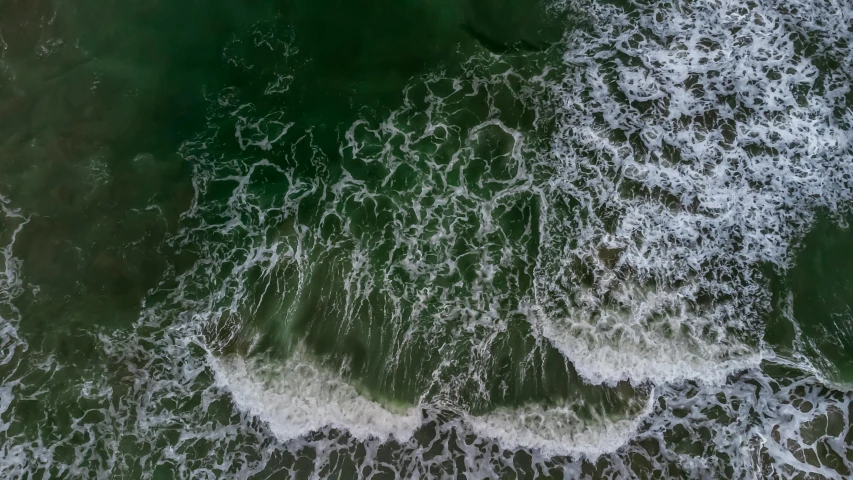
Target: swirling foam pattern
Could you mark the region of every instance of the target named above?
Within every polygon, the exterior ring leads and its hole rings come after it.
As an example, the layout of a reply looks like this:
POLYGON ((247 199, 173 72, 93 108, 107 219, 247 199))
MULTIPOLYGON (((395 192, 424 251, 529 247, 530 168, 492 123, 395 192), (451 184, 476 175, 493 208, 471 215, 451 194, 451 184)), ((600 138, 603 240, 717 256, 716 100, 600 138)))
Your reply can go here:
POLYGON ((280 478, 839 478, 853 474, 852 391, 794 341, 788 350, 767 339, 768 325, 785 324, 802 336, 788 298, 777 290, 795 264, 798 245, 822 215, 842 226, 853 201, 852 92, 853 7, 845 2, 785 1, 576 2, 550 7, 572 26, 559 42, 544 47, 460 50, 465 59, 405 80, 399 107, 389 111, 364 105, 347 124, 324 125, 298 94, 301 71, 313 61, 300 53, 298 35, 267 22, 230 41, 223 54, 235 84, 207 94, 207 128, 182 144, 180 153, 192 175, 192 199, 161 248, 174 253, 158 285, 146 294, 138 320, 124 329, 98 332, 93 341, 103 366, 87 370, 65 358, 31 352, 18 330, 17 298, 39 288, 22 280, 14 242, 30 219, 2 197, 5 267, 0 276, 0 475, 11 478, 280 478), (66 380, 63 371, 80 371, 84 382, 66 380), (32 408, 53 389, 49 408, 32 408))

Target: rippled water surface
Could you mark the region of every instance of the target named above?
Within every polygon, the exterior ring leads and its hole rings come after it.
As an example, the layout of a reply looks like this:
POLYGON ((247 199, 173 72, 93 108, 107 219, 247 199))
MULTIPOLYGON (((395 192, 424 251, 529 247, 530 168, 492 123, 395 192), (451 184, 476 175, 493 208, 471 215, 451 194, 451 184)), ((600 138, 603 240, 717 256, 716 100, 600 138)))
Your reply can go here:
POLYGON ((214 1, 0 0, 0 473, 1 478, 274 478, 732 478, 836 479, 853 475, 853 38, 853 4, 848 0, 677 0, 670 2, 570 0, 360 0, 214 1))

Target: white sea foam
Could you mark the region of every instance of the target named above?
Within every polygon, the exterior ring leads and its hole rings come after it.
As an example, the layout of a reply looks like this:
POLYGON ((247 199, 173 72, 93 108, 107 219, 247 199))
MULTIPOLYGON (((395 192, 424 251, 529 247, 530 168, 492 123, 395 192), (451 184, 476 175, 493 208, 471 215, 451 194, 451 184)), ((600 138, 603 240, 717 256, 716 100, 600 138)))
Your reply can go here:
POLYGON ((570 34, 564 60, 569 72, 552 90, 562 109, 552 151, 555 174, 546 193, 550 210, 542 222, 543 253, 538 274, 537 301, 545 310, 543 330, 587 379, 601 383, 619 380, 666 382, 681 378, 702 378, 754 363, 770 292, 761 269, 768 264, 781 271, 790 266, 794 244, 810 228, 818 208, 840 213, 849 209, 853 193, 852 112, 845 101, 850 89, 853 35, 848 27, 853 16, 850 5, 830 2, 724 1, 629 3, 629 11, 602 2, 570 2, 571 7, 589 13, 589 28, 570 34), (814 43, 824 56, 846 64, 827 71, 801 50, 814 43))
POLYGON ((21 320, 20 314, 13 301, 24 292, 24 283, 21 276, 22 260, 15 256, 13 250, 17 236, 30 220, 6 197, 0 194, 0 221, 5 228, 0 231, 4 245, 0 253, 2 257, 0 268, 0 440, 0 475, 9 478, 28 475, 28 464, 33 461, 35 447, 40 447, 40 440, 30 443, 26 437, 20 433, 18 411, 20 397, 26 387, 24 383, 27 375, 31 375, 24 357, 29 349, 28 343, 19 335, 18 327, 21 320))
POLYGON ((412 407, 404 413, 395 413, 359 394, 354 387, 297 353, 277 367, 252 365, 241 357, 209 357, 210 364, 215 373, 218 385, 228 389, 238 407, 262 419, 279 439, 286 441, 329 427, 344 429, 358 439, 377 438, 386 440, 392 437, 405 442, 410 437, 420 423, 420 410, 412 407))
MULTIPOLYGON (((187 345, 208 325, 228 316, 224 330, 243 328, 239 321, 260 311, 257 291, 305 294, 320 259, 334 250, 346 252, 334 266, 342 279, 331 300, 344 334, 381 298, 382 338, 390 341, 387 372, 399 367, 413 345, 443 359, 430 374, 440 394, 456 402, 467 383, 487 402, 492 342, 509 329, 505 312, 529 319, 535 336, 549 337, 587 381, 609 384, 622 380, 657 383, 646 410, 635 416, 584 423, 569 407, 504 409, 443 424, 425 446, 412 433, 425 425, 416 408, 398 414, 364 397, 341 378, 297 357, 273 369, 257 369, 238 357, 206 358, 218 384, 241 410, 264 421, 277 438, 317 449, 313 477, 323 477, 331 451, 355 452, 357 441, 369 452, 360 465, 376 466, 379 448, 391 437, 403 443, 393 468, 401 478, 435 475, 435 468, 449 476, 465 472, 484 478, 514 469, 511 450, 530 451, 538 466, 554 455, 581 455, 577 463, 558 456, 554 461, 560 472, 580 476, 583 457, 607 456, 602 476, 632 476, 632 454, 647 459, 659 476, 715 477, 734 474, 792 476, 799 470, 833 475, 830 467, 815 465, 795 450, 815 440, 801 432, 822 415, 842 413, 842 432, 828 432, 820 438, 839 453, 849 425, 849 395, 821 388, 810 376, 787 385, 759 372, 761 323, 769 292, 759 267, 788 268, 796 240, 810 226, 817 208, 844 211, 851 199, 850 112, 843 103, 849 88, 849 65, 827 73, 797 54, 791 31, 807 35, 837 58, 850 58, 849 6, 826 3, 753 3, 701 1, 630 6, 632 13, 593 2, 576 2, 575 9, 590 13, 589 30, 568 36, 565 79, 553 84, 544 73, 516 91, 513 84, 527 81, 500 61, 472 67, 464 78, 425 77, 425 100, 407 90, 406 104, 383 121, 357 121, 342 137, 343 172, 335 179, 322 167, 326 154, 277 107, 244 105, 235 91, 224 92, 219 103, 236 130, 187 144, 184 151, 195 170, 196 197, 175 243, 195 247, 201 258, 162 305, 150 308, 140 326, 156 326, 172 307, 186 313, 161 337, 150 339, 167 352, 153 359, 139 339, 124 346, 145 393, 121 401, 141 419, 126 422, 143 439, 167 424, 183 425, 180 440, 200 438, 217 446, 266 441, 265 432, 248 422, 210 427, 204 419, 220 391, 204 389, 202 405, 189 412, 174 413, 158 398, 191 398, 205 360, 193 358, 187 345), (500 112, 496 98, 509 91, 531 108, 558 109, 559 130, 548 149, 534 144, 500 112), (501 208, 524 210, 529 227, 520 238, 508 239, 495 214, 501 208), (534 299, 512 296, 528 271, 512 261, 536 256, 534 299), (480 94, 488 117, 466 132, 454 123, 480 94), (349 431, 356 440, 342 447, 308 439, 310 431, 328 433, 329 426, 349 431), (384 216, 386 229, 368 232, 351 213, 384 216), (285 191, 266 199, 261 192, 265 175, 282 177, 285 191), (466 167, 491 158, 506 167, 465 178, 466 167), (236 159, 218 156, 216 143, 236 141, 244 155, 236 159), (794 413, 800 386, 820 408, 794 413), (302 210, 302 200, 318 203, 322 225, 302 210), (237 185, 224 202, 208 192, 223 185, 237 185), (283 265, 297 271, 292 285, 274 275, 283 265), (464 257, 474 258, 470 281, 460 281, 464 257), (318 168, 314 179, 298 176, 306 160, 318 168), (701 455, 682 451, 687 441, 702 444, 701 455), (394 173, 414 168, 409 184, 394 173), (791 466, 754 459, 764 453, 791 466), (462 442, 468 424, 478 438, 462 442)), ((259 470, 268 456, 244 464, 242 473, 259 470)), ((281 315, 290 322, 294 306, 281 315)))
MULTIPOLYGON (((209 356, 209 363, 215 374, 217 385, 227 389, 239 408, 263 420, 281 441, 290 441, 330 427, 346 431, 359 440, 376 439, 384 441, 391 439, 407 443, 428 416, 421 413, 441 407, 422 405, 393 412, 359 394, 354 387, 341 378, 312 361, 301 350, 280 364, 272 365, 235 356, 221 357, 209 356)), ((548 456, 561 455, 595 457, 614 451, 629 441, 651 410, 653 396, 644 408, 627 418, 609 418, 604 414, 594 414, 585 419, 578 412, 584 408, 577 404, 548 407, 533 405, 515 408, 500 408, 487 414, 473 415, 458 411, 459 419, 452 423, 464 430, 468 428, 481 437, 495 440, 505 449, 531 449, 548 456)))
MULTIPOLYGON (((336 249, 350 252, 337 308, 344 332, 377 295, 384 299, 385 326, 393 331, 389 370, 394 370, 410 345, 472 344, 471 352, 488 352, 490 342, 507 327, 498 305, 511 298, 492 286, 497 278, 512 282, 521 276, 506 259, 527 257, 527 243, 508 243, 492 212, 539 199, 539 240, 530 320, 535 330, 552 341, 586 380, 598 384, 696 381, 721 386, 732 373, 759 367, 763 315, 768 309, 769 289, 760 267, 788 268, 794 243, 809 227, 817 209, 844 210, 853 192, 849 135, 851 112, 842 108, 849 81, 833 72, 822 72, 796 50, 791 32, 825 38, 850 36, 841 26, 849 11, 827 22, 800 22, 771 1, 755 5, 756 15, 744 15, 738 2, 632 4, 629 14, 612 5, 577 1, 573 8, 590 14, 589 29, 569 34, 564 58, 567 77, 557 84, 536 76, 521 102, 557 105, 558 131, 546 152, 534 149, 520 131, 508 125, 493 104, 499 90, 520 77, 511 68, 491 76, 475 72, 471 78, 449 79, 437 74, 424 79, 428 93, 421 112, 411 97, 383 122, 356 121, 346 133, 339 152, 344 159, 342 175, 327 186, 325 172, 310 180, 293 174, 300 159, 280 147, 310 142, 309 133, 297 133, 285 114, 230 104, 240 148, 261 156, 229 161, 213 158, 198 163, 200 187, 230 179, 238 184, 224 211, 223 232, 248 231, 252 242, 237 252, 212 251, 217 260, 205 265, 205 272, 219 264, 237 266, 217 295, 234 312, 246 298, 245 273, 257 267, 267 276, 279 262, 298 260, 300 292, 315 266, 308 253, 336 249), (263 167, 283 173, 292 187, 279 204, 266 210, 251 192, 252 175, 263 167), (322 191, 324 218, 340 220, 341 231, 334 239, 297 221, 300 200, 322 191), (508 176, 492 170, 473 181, 459 178, 495 138, 506 139, 499 156, 506 160, 508 176), (463 102, 485 91, 490 118, 464 133, 453 124, 463 102), (435 285, 458 275, 464 255, 476 257, 474 284, 422 289, 417 281, 435 285), (387 214, 388 230, 367 233, 346 216, 352 211, 387 214), (400 190, 394 182, 395 171, 414 168, 414 183, 400 190), (271 236, 267 232, 283 217, 296 224, 292 234, 271 236), (425 144, 438 149, 454 146, 446 165, 431 155, 425 144), (384 178, 370 178, 357 172, 365 165, 378 166, 384 178), (371 263, 379 250, 393 252, 386 263, 371 263), (507 242, 493 258, 488 252, 496 238, 507 242), (454 241, 467 239, 462 251, 454 251, 454 241), (480 191, 491 182, 502 189, 480 191), (823 81, 825 92, 812 90, 823 81), (278 152, 273 163, 266 152, 278 152)), ((355 394, 337 380, 335 394, 316 392, 330 402, 367 402, 371 427, 332 404, 324 418, 307 418, 304 402, 286 382, 265 390, 242 369, 229 384, 237 403, 269 419, 288 437, 326 424, 351 426, 356 435, 392 435, 414 427, 355 394), (295 406, 296 413, 271 413, 258 406, 273 402, 265 394, 295 406), (295 414, 292 424, 274 419, 295 414)), ((534 433, 496 415, 472 421, 510 443, 556 449, 566 432, 534 433)), ((443 361, 432 375, 450 397, 469 379, 482 384, 484 355, 462 366, 443 361)), ((804 4, 799 14, 812 19, 824 14, 822 7, 804 4)), ((591 450, 620 442, 580 441, 591 450)), ((217 206, 201 206, 194 216, 216 212, 217 206)), ((620 422, 618 438, 632 428, 620 422)))
MULTIPOLYGON (((4 236, 3 240, 7 241, 2 250, 3 263, 0 272, 0 365, 17 374, 14 363, 21 361, 20 355, 28 348, 27 344, 18 334, 17 325, 20 320, 20 314, 13 303, 14 299, 23 293, 24 286, 21 276, 22 261, 14 255, 13 249, 18 234, 29 221, 29 217, 25 217, 21 211, 13 207, 10 200, 4 196, 0 194, 0 220, 10 228, 3 232, 4 236)), ((20 379, 13 375, 2 380, 5 385, 4 396, 0 403, 0 414, 8 407, 10 402, 9 397, 14 386, 20 379)))
POLYGON ((486 438, 496 439, 504 449, 531 449, 547 456, 565 456, 594 458, 616 451, 634 437, 646 417, 651 412, 654 397, 650 396, 646 406, 641 412, 628 418, 620 418, 612 419, 602 415, 586 421, 578 413, 582 406, 575 404, 547 407, 532 405, 510 409, 502 408, 484 415, 466 417, 466 421, 471 424, 473 431, 486 438))
POLYGON ((627 381, 637 384, 650 380, 657 384, 693 380, 708 384, 723 385, 732 373, 758 367, 763 358, 762 354, 745 347, 735 350, 730 346, 698 342, 674 341, 670 338, 655 338, 652 334, 637 343, 631 341, 610 345, 597 339, 590 342, 580 329, 563 330, 555 327, 555 322, 544 320, 540 325, 542 334, 551 340, 572 362, 582 376, 590 382, 612 384, 621 381, 627 381))

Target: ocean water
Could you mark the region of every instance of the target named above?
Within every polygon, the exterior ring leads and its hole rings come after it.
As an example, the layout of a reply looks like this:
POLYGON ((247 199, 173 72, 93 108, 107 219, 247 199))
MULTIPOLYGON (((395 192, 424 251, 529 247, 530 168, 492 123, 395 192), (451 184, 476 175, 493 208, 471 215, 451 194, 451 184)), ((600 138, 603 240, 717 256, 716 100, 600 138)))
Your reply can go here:
POLYGON ((0 0, 0 478, 216 479, 609 478, 835 479, 853 476, 853 40, 853 3, 834 0, 526 0, 203 1, 0 0))

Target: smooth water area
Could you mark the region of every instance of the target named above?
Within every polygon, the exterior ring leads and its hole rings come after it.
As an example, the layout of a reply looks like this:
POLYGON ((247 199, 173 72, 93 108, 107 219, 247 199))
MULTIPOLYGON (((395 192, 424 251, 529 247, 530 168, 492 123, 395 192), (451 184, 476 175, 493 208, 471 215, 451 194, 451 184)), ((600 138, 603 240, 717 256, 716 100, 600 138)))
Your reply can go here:
POLYGON ((853 474, 853 136, 853 5, 848 1, 512 1, 508 0, 208 1, 0 0, 0 432, 0 478, 845 478, 853 474))

